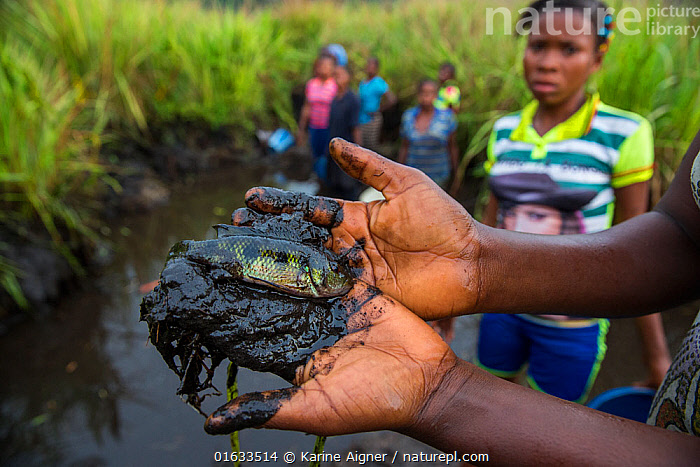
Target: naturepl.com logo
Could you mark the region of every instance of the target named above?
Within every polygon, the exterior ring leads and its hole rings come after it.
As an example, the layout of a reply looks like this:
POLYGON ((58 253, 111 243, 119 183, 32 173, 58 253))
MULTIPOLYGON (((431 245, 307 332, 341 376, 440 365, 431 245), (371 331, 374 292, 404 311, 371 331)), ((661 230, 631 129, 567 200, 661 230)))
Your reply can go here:
POLYGON ((537 10, 531 7, 526 7, 516 10, 512 10, 506 7, 486 8, 486 35, 495 35, 495 25, 502 20, 502 33, 506 35, 518 34, 523 35, 530 33, 539 34, 542 28, 547 34, 558 35, 564 32, 571 35, 588 34, 605 28, 604 20, 608 16, 614 16, 617 32, 624 35, 636 35, 644 33, 648 35, 665 35, 688 36, 695 39, 700 32, 700 7, 687 7, 657 4, 656 6, 645 8, 625 7, 616 12, 615 8, 575 8, 554 6, 554 1, 548 1, 543 9, 537 10), (555 27, 553 17, 554 13, 563 13, 565 17, 563 29, 555 27), (574 21, 574 15, 581 15, 589 21, 583 21, 583 26, 575 27, 579 22, 574 21), (514 16, 518 18, 513 28, 514 16))

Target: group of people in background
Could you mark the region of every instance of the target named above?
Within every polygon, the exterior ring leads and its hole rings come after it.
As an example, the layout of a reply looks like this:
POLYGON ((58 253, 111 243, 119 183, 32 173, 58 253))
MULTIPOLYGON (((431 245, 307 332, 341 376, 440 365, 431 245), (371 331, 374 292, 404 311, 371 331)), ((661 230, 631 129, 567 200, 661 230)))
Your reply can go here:
MULTIPOLYGON (((600 69, 612 38, 612 16, 591 19, 606 25, 594 35, 549 34, 546 30, 529 37, 523 58, 524 78, 535 100, 521 110, 503 117, 495 122, 488 146, 486 168, 491 193, 482 222, 493 227, 533 234, 564 234, 597 232, 647 211, 654 156, 652 129, 648 121, 636 114, 604 104, 597 93, 587 92, 588 78, 600 69)), ((585 402, 606 351, 605 338, 610 324, 607 319, 540 315, 487 314, 481 320, 477 364, 495 375, 512 380, 524 376, 531 387, 570 401, 585 402)), ((376 151, 382 126, 382 112, 397 102, 386 81, 379 76, 380 61, 375 57, 368 58, 357 96, 350 88, 352 77, 343 48, 335 44, 323 49, 314 65, 314 77, 306 84, 306 96, 299 127, 308 128, 315 172, 334 197, 356 200, 363 187, 345 173, 328 157, 328 142, 337 136, 376 151)), ((459 164, 459 151, 456 139, 457 115, 460 110, 461 92, 455 80, 455 66, 444 62, 438 70, 438 80, 423 79, 417 86, 417 105, 403 112, 400 128, 401 140, 397 162, 421 170, 446 192, 459 164)), ((671 362, 659 314, 637 318, 649 375, 644 385, 658 388, 671 362)), ((449 342, 454 334, 452 318, 433 323, 435 329, 449 342)), ((542 11, 546 0, 534 1, 531 11, 542 11)), ((604 7, 600 1, 588 1, 591 7, 604 7)), ((565 31, 564 17, 554 26, 565 31)))
MULTIPOLYGON (((298 141, 308 141, 312 152, 314 172, 332 195, 348 199, 357 199, 362 186, 345 174, 328 158, 328 142, 336 136, 377 151, 379 147, 383 123, 383 112, 396 105, 397 99, 386 81, 379 74, 380 60, 373 56, 368 58, 364 70, 365 77, 359 83, 357 94, 350 88, 353 74, 348 65, 345 50, 339 44, 332 44, 322 49, 314 64, 314 76, 306 83, 304 104, 300 115, 298 141)), ((455 81, 455 66, 447 61, 441 65, 438 74, 438 81, 422 80, 417 86, 418 105, 407 110, 403 115, 400 127, 401 143, 399 155, 399 161, 424 172, 445 189, 459 162, 459 154, 455 136, 457 127, 456 114, 459 110, 461 93, 455 81)))

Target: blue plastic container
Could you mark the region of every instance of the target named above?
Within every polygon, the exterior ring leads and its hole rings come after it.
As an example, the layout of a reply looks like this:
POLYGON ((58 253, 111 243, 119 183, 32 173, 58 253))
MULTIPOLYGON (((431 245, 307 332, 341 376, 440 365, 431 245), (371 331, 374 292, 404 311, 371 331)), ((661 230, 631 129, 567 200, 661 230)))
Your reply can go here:
POLYGON ((632 387, 620 387, 605 391, 590 401, 586 406, 610 414, 645 423, 656 391, 650 388, 632 387))
POLYGON ((276 153, 280 153, 284 152, 294 145, 295 139, 293 135, 288 130, 280 128, 274 131, 270 137, 267 142, 268 146, 276 153))

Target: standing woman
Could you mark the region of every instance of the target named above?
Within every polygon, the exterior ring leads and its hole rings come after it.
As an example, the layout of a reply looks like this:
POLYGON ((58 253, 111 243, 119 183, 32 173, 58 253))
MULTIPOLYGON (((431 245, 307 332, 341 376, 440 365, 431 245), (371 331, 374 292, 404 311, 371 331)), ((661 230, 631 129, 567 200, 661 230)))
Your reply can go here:
POLYGON ((399 152, 398 162, 419 169, 425 173, 442 188, 446 189, 450 176, 457 168, 458 160, 458 151, 455 137, 456 121, 453 111, 446 109, 436 109, 433 104, 437 97, 438 91, 437 84, 431 80, 422 80, 418 86, 418 106, 409 109, 402 115, 401 130, 402 141, 399 152))
MULTIPOLYGON (((647 211, 650 179, 653 171, 653 139, 650 123, 639 115, 604 104, 598 95, 585 92, 588 78, 600 69, 610 41, 614 24, 605 4, 596 0, 537 0, 528 8, 524 18, 532 24, 523 58, 524 76, 534 100, 522 110, 499 119, 494 125, 488 147, 490 199, 483 220, 485 224, 514 231, 543 234, 589 233, 599 231, 647 211)), ((573 318, 556 315, 492 315, 483 315, 480 330, 478 353, 478 364, 498 376, 513 380, 527 365, 526 378, 531 387, 569 401, 584 402, 595 379, 606 351, 605 339, 609 323, 603 318, 573 318)), ((671 363, 659 314, 636 318, 644 346, 644 356, 650 374, 646 385, 658 387, 671 363)))
POLYGON ((371 57, 367 59, 365 70, 366 74, 366 79, 359 84, 359 94, 361 109, 359 120, 361 126, 363 146, 376 151, 380 140, 381 131, 383 123, 382 111, 392 106, 396 103, 396 97, 390 90, 388 85, 384 79, 378 76, 379 66, 379 61, 377 57, 371 57))
POLYGON ((336 64, 335 56, 327 52, 321 52, 314 66, 315 76, 307 82, 305 92, 305 101, 301 111, 299 126, 298 142, 304 141, 306 137, 304 131, 308 126, 308 136, 313 158, 313 167, 314 171, 321 181, 325 181, 327 176, 327 165, 326 150, 329 140, 329 119, 331 105, 337 91, 337 85, 333 75, 336 64))

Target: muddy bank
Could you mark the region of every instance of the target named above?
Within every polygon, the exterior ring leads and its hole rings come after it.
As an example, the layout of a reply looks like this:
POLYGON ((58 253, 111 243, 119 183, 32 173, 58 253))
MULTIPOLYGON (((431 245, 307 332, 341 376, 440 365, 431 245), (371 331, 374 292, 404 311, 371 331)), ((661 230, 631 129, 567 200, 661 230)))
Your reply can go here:
POLYGON ((32 225, 0 225, 0 252, 17 270, 17 279, 29 305, 27 310, 22 310, 4 288, 0 288, 0 334, 5 333, 12 324, 33 314, 43 315, 55 308, 61 298, 80 288, 83 278, 99 275, 101 270, 114 259, 113 247, 106 238, 111 234, 110 224, 118 224, 124 217, 147 212, 169 203, 173 190, 193 182, 197 176, 242 165, 268 165, 275 162, 272 158, 264 156, 254 141, 237 142, 231 129, 223 128, 214 130, 186 123, 177 123, 154 131, 146 141, 123 140, 106 144, 101 151, 101 158, 106 169, 116 182, 114 186, 105 188, 96 201, 97 218, 84 220, 96 233, 95 239, 81 239, 59 226, 65 245, 74 257, 74 265, 56 249, 51 238, 39 221, 32 225))

